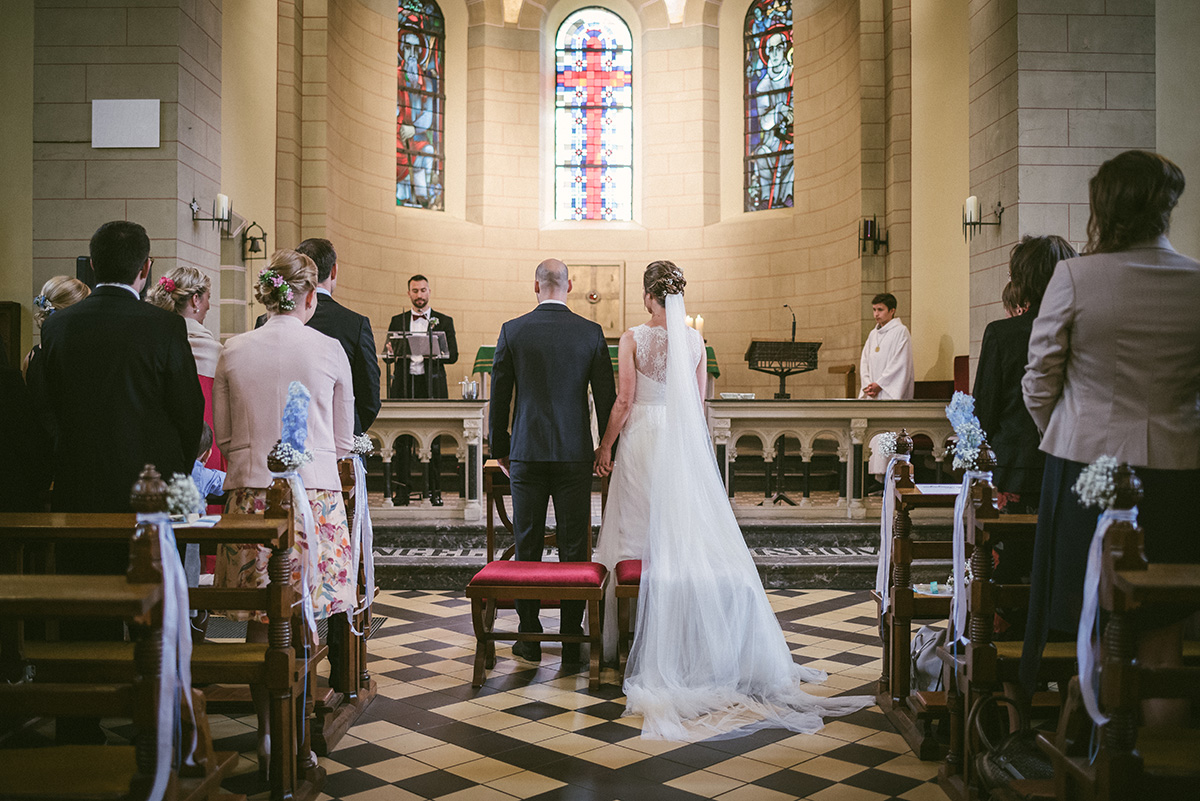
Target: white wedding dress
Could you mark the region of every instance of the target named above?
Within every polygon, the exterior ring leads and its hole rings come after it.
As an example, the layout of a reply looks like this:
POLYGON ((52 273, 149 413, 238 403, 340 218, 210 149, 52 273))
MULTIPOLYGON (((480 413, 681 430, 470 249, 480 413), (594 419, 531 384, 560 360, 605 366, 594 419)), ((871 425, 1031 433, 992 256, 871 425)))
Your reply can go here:
MULTIPOLYGON (((729 504, 716 465, 695 377, 704 349, 699 334, 685 325, 682 295, 668 295, 666 329, 639 325, 634 330, 637 377, 635 403, 620 437, 596 557, 611 569, 623 558, 643 559, 634 639, 624 681, 628 715, 643 715, 643 738, 690 741, 719 736, 737 736, 768 727, 811 733, 820 729, 826 716, 845 715, 875 702, 868 696, 823 699, 801 691, 801 681, 822 682, 826 674, 795 663, 729 504)), ((606 653, 615 653, 615 606, 611 597, 605 624, 606 653)))

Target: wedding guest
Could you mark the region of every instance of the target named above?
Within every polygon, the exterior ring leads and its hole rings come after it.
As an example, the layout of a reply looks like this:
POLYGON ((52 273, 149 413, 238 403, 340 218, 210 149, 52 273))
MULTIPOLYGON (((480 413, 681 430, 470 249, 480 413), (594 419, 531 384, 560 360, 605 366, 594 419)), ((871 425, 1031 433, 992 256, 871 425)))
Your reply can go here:
MULTIPOLYGON (((316 524, 316 542, 309 542, 297 513, 297 541, 289 555, 291 582, 298 586, 306 578, 314 613, 318 620, 353 609, 356 599, 350 562, 351 542, 337 464, 338 458, 349 454, 353 443, 354 397, 349 364, 339 342, 305 325, 317 308, 317 269, 312 259, 293 250, 279 250, 254 283, 255 298, 266 308, 269 318, 262 327, 228 339, 218 365, 214 382, 215 433, 229 461, 225 486, 228 512, 254 513, 263 511, 272 477, 267 465, 268 454, 278 440, 290 382, 301 382, 310 394, 307 444, 313 458, 298 468, 316 524), (316 547, 317 575, 308 574, 306 552, 316 547)), ((218 552, 214 585, 221 587, 263 587, 268 583, 267 566, 271 551, 256 545, 222 545, 218 552)), ((259 726, 260 773, 264 771, 270 744, 266 687, 254 686, 252 690, 259 726)), ((266 642, 266 613, 226 612, 229 617, 248 621, 247 642, 266 642)))
POLYGON ((1029 310, 1029 303, 1022 299, 1016 285, 1010 280, 1005 286, 1002 291, 1001 296, 1002 305, 1004 309, 1006 317, 1010 318, 1024 314, 1029 310))
POLYGON ((1048 283, 1059 261, 1077 256, 1071 245, 1059 236, 1026 237, 1013 248, 1010 257, 1010 294, 1017 308, 1028 307, 1024 313, 994 321, 985 328, 974 384, 975 412, 997 459, 992 481, 1000 492, 998 503, 1002 510, 1011 513, 1037 513, 1045 456, 1039 451, 1040 433, 1024 403, 1021 386, 1028 354, 1030 335, 1048 283))
MULTIPOLYGON (((204 420, 210 428, 213 422, 212 389, 217 364, 222 348, 215 336, 203 324, 211 304, 211 280, 194 267, 179 266, 164 274, 147 294, 146 301, 183 317, 187 328, 188 342, 196 362, 197 372, 205 401, 204 420)), ((205 466, 214 470, 225 470, 225 460, 219 448, 214 447, 205 461, 205 466)))
MULTIPOLYGON (((1027 628, 1019 676, 1026 695, 1033 690, 1043 646, 1051 632, 1075 636, 1081 608, 1088 549, 1099 511, 1082 507, 1071 490, 1084 466, 1105 454, 1132 465, 1145 486, 1138 519, 1145 533, 1145 556, 1152 562, 1200 562, 1200 539, 1195 536, 1191 502, 1200 474, 1200 263, 1176 252, 1166 237, 1171 214, 1186 185, 1182 171, 1168 159, 1147 151, 1127 151, 1102 164, 1089 183, 1090 214, 1086 255, 1060 262, 1048 285, 1030 337, 1028 364, 1022 383, 1025 403, 1042 436, 1041 449, 1046 455, 1027 628)), ((1146 666, 1181 664, 1182 623, 1159 616, 1146 622, 1156 627, 1138 641, 1138 659, 1146 666)), ((1187 722, 1176 701, 1158 700, 1143 707, 1153 723, 1187 722)))
POLYGON ((7 348, 0 347, 0 512, 44 512, 45 496, 50 484, 49 454, 24 381, 18 368, 8 364, 7 348))
MULTIPOLYGON (((87 285, 75 278, 63 274, 48 279, 44 284, 39 295, 34 299, 33 320, 39 330, 54 311, 68 307, 87 297, 91 291, 87 285)), ((21 365, 22 377, 27 375, 30 362, 40 353, 41 345, 35 345, 26 355, 21 365)))

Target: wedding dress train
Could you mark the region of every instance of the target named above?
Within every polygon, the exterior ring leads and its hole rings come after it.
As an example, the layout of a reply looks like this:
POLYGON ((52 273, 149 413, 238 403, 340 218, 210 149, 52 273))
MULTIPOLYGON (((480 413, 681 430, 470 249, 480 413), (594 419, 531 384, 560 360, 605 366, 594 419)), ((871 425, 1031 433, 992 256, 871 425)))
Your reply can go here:
POLYGON ((643 738, 692 741, 718 736, 737 736, 762 728, 784 728, 809 734, 822 728, 824 717, 848 714, 875 702, 869 697, 820 698, 803 692, 801 682, 824 682, 825 673, 795 663, 767 597, 720 480, 697 387, 696 369, 705 352, 699 334, 685 325, 683 297, 667 295, 667 328, 635 327, 637 382, 634 407, 621 436, 596 558, 611 567, 622 558, 643 558, 634 640, 625 676, 626 715, 643 715, 643 738))

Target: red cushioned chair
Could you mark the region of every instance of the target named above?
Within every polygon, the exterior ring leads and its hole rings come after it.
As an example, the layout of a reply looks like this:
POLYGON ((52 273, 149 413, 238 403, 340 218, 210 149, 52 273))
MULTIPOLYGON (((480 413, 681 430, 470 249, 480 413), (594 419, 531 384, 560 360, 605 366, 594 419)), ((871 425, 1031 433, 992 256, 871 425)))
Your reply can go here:
POLYGON ((629 651, 632 632, 631 621, 631 606, 637 601, 642 570, 642 561, 638 559, 622 560, 615 566, 614 573, 616 581, 615 592, 618 620, 618 645, 619 671, 623 676, 629 651))
MULTIPOLYGON (((486 670, 495 667, 495 641, 552 641, 590 644, 589 685, 593 690, 599 687, 602 644, 602 628, 600 611, 608 578, 607 569, 597 562, 534 562, 513 560, 515 544, 507 548, 499 559, 495 558, 495 515, 497 511, 506 530, 511 533, 514 528, 502 501, 508 487, 506 478, 497 461, 488 461, 484 468, 484 489, 487 506, 487 563, 469 582, 465 592, 472 605, 472 619, 477 641, 472 685, 478 687, 484 683, 486 670), (547 602, 566 600, 586 601, 589 633, 576 635, 553 632, 534 633, 511 631, 495 631, 494 626, 498 607, 512 608, 512 602, 519 599, 547 602)), ((546 545, 556 545, 555 535, 546 535, 546 545)), ((591 534, 589 529, 587 551, 591 551, 591 534)))

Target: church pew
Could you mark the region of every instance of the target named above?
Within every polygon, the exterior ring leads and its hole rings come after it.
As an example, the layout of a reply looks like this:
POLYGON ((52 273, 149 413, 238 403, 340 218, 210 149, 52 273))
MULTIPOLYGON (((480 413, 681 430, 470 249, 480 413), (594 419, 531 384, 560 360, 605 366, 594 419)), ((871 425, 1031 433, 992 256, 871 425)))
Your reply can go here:
MULTIPOLYGON (((1144 532, 1138 525, 1118 520, 1105 533, 1098 606, 1108 614, 1101 639, 1099 689, 1101 708, 1111 718, 1100 730, 1094 761, 1089 754, 1090 719, 1080 700, 1078 678, 1073 680, 1071 698, 1055 735, 1039 734, 1039 745, 1054 762, 1056 798, 1066 801, 1129 801, 1142 798, 1181 798, 1194 796, 1200 777, 1200 730, 1139 727, 1141 700, 1155 698, 1185 698, 1200 703, 1200 667, 1196 667, 1196 646, 1185 642, 1183 668, 1156 668, 1139 665, 1136 654, 1139 621, 1147 620, 1148 610, 1189 611, 1200 608, 1200 564, 1156 564, 1147 562, 1142 547, 1144 532)), ((1117 508, 1129 509, 1141 501, 1141 487, 1132 470, 1123 465, 1116 475, 1117 508)))
MULTIPOLYGON (((979 698, 1002 691, 1003 684, 1016 682, 1023 642, 994 640, 994 625, 997 608, 1004 608, 1022 614, 1029 602, 1029 585, 997 582, 993 574, 993 549, 1001 542, 1032 541, 1036 531, 1036 517, 1025 515, 1000 516, 996 502, 998 493, 989 480, 975 482, 966 511, 966 551, 971 577, 962 595, 967 614, 964 644, 937 649, 943 661, 950 725, 950 745, 939 771, 939 784, 952 801, 964 801, 974 797, 976 741, 966 725, 966 713, 979 698)), ((1065 687, 1075 667, 1075 644, 1051 642, 1044 649, 1039 676, 1065 687)), ((1062 704, 1058 693, 1038 693, 1032 701, 1033 708, 1042 715, 1055 713, 1062 704)), ((995 456, 985 445, 980 456, 981 470, 995 465, 995 456)), ((1011 547, 1005 554, 1006 560, 1015 554, 1011 547)), ((1027 573, 1023 566, 1018 566, 1017 574, 1027 573)))
MULTIPOLYGON (((324 782, 325 772, 311 758, 312 693, 305 693, 304 666, 323 654, 308 644, 296 605, 298 595, 287 581, 272 580, 266 588, 248 589, 200 587, 189 589, 189 606, 194 609, 267 610, 269 621, 268 643, 200 643, 193 647, 192 677, 196 685, 205 685, 209 698, 220 697, 220 685, 262 684, 268 688, 272 732, 291 732, 292 748, 272 748, 270 771, 271 798, 315 798, 324 782)), ((269 491, 264 515, 224 515, 215 527, 175 527, 175 536, 179 544, 253 543, 271 548, 269 576, 288 577, 287 553, 294 539, 290 509, 291 493, 286 481, 278 478, 269 491)), ((28 544, 61 544, 86 540, 112 540, 134 522, 133 514, 52 514, 0 514, 0 553, 7 553, 6 564, 19 564, 17 553, 28 544)), ((83 675, 119 680, 129 676, 131 645, 118 642, 29 642, 26 647, 27 658, 37 666, 38 676, 47 680, 72 681, 83 675)))
MULTIPOLYGON (((160 698, 163 582, 158 528, 156 523, 129 524, 124 531, 134 530, 128 570, 124 576, 0 575, 0 660, 6 681, 0 683, 0 709, 11 718, 79 716, 130 717, 137 731, 130 746, 84 745, 0 749, 0 796, 21 799, 145 798, 153 787, 159 702, 177 704, 177 698, 160 698), (112 681, 84 673, 67 683, 40 676, 31 681, 23 632, 24 620, 56 617, 125 619, 134 639, 125 653, 130 664, 126 679, 112 681)), ((194 732, 197 746, 188 765, 170 770, 165 799, 232 799, 221 794, 220 781, 238 760, 236 752, 214 752, 202 695, 192 690, 193 710, 180 703, 182 721, 181 742, 190 742, 194 732)))

